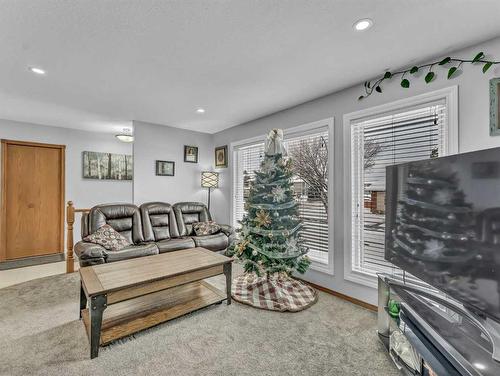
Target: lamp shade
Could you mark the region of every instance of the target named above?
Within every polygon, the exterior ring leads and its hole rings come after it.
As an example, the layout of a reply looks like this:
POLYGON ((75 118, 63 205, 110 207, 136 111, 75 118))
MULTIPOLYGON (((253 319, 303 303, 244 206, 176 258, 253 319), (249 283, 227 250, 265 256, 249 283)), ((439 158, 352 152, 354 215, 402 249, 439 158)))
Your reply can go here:
POLYGON ((210 172, 206 171, 201 173, 201 187, 206 188, 218 188, 219 178, 219 173, 215 172, 210 172))

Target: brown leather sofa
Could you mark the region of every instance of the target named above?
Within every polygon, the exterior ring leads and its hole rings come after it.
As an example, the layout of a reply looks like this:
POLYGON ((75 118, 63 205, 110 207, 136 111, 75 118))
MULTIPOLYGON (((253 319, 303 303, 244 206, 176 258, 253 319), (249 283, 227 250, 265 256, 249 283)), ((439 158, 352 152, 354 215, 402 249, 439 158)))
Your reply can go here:
POLYGON ((198 246, 215 251, 223 251, 233 242, 235 235, 234 229, 227 225, 221 225, 221 232, 212 235, 200 236, 195 235, 192 224, 211 220, 211 215, 204 204, 193 202, 185 202, 172 205, 162 202, 152 202, 143 204, 139 207, 132 204, 108 204, 98 205, 92 208, 89 213, 82 216, 81 239, 92 233, 105 224, 109 225, 129 240, 133 244, 119 251, 110 251, 99 245, 81 240, 74 245, 74 252, 78 257, 80 266, 86 266, 93 265, 191 248, 198 246))

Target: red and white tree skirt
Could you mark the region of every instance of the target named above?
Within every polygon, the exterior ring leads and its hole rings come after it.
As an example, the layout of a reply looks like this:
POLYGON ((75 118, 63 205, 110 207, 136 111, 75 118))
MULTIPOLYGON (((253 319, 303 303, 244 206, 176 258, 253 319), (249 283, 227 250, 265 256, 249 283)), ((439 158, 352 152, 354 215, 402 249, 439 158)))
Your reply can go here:
POLYGON ((233 299, 241 303, 268 310, 297 312, 305 309, 313 305, 317 300, 317 293, 315 289, 300 281, 290 277, 282 275, 267 276, 258 277, 254 274, 250 273, 239 276, 232 281, 232 295, 233 299))

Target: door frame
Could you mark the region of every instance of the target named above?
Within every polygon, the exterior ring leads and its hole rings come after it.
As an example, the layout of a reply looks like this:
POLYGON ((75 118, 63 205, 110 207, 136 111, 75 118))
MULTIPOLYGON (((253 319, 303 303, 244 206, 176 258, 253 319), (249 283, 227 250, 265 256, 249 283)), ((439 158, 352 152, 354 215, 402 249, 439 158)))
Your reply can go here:
POLYGON ((0 187, 1 191, 0 216, 0 262, 8 261, 6 257, 7 256, 6 241, 6 229, 7 207, 6 203, 7 191, 7 184, 6 180, 7 170, 7 147, 12 145, 38 147, 56 149, 58 149, 60 154, 60 187, 61 191, 60 204, 60 217, 59 221, 60 225, 60 231, 59 248, 64 256, 65 251, 64 246, 65 207, 65 153, 66 145, 51 144, 34 142, 1 139, 1 158, 0 187))

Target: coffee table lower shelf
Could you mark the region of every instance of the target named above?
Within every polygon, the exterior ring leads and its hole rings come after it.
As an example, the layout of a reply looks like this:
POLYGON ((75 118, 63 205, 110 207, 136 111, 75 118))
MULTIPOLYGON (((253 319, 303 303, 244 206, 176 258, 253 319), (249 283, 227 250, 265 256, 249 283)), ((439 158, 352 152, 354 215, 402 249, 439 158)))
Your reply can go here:
MULTIPOLYGON (((224 301, 227 297, 225 293, 204 281, 196 281, 138 297, 110 305, 104 310, 100 340, 100 345, 106 345, 113 341, 189 313, 210 305, 224 301)), ((81 311, 87 334, 90 339, 90 321, 88 308, 81 311)))

